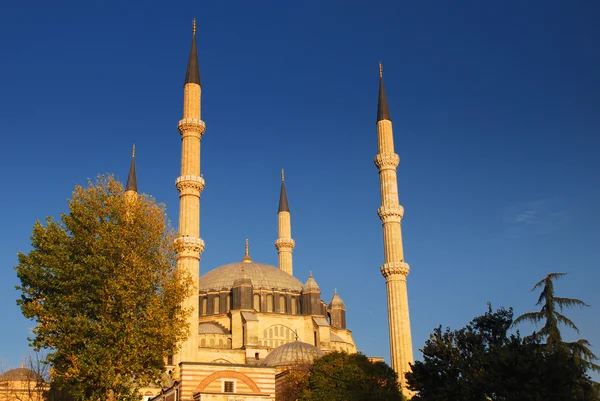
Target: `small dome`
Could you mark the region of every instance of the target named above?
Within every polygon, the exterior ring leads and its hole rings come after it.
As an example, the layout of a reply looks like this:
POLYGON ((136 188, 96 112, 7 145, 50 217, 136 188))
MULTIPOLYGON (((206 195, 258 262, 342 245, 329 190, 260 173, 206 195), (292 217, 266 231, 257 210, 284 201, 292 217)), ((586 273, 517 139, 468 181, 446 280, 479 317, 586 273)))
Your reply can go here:
POLYGON ((303 291, 320 291, 320 289, 318 285, 314 279, 312 275, 312 272, 309 272, 309 277, 303 287, 303 291))
POLYGON ((336 308, 337 309, 345 309, 345 305, 343 301, 339 295, 337 294, 337 290, 334 290, 334 294, 328 306, 328 308, 332 309, 336 308))
POLYGON ((0 375, 0 381, 43 381, 43 377, 38 373, 30 369, 25 368, 21 367, 19 368, 11 369, 0 375))
POLYGON ((265 365, 273 367, 294 365, 304 363, 312 364, 315 359, 323 355, 323 353, 316 347, 310 344, 298 341, 294 341, 282 345, 276 348, 268 354, 264 361, 265 365))
POLYGON ((238 262, 218 267, 201 276, 199 280, 199 292, 206 292, 212 290, 231 289, 237 279, 242 278, 242 266, 244 267, 244 271, 255 289, 261 288, 282 290, 285 289, 298 292, 302 291, 302 283, 297 279, 291 275, 271 265, 252 262, 253 263, 247 263, 238 262))

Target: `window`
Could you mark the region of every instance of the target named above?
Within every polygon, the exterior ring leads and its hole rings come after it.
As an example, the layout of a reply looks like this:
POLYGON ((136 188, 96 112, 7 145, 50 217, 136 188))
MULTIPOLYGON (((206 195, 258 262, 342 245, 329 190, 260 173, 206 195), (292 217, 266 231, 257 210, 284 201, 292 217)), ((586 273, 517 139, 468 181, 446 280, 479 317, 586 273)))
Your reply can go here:
POLYGON ((256 353, 255 354, 255 359, 258 360, 260 359, 260 356, 258 352, 256 353))
POLYGON ((286 313, 286 301, 285 296, 281 295, 279 299, 279 312, 282 313, 286 313))
POLYGON ((204 297, 202 300, 202 307, 201 312, 202 310, 202 315, 206 315, 207 313, 207 298, 204 297))
POLYGON ((296 314, 297 312, 297 299, 294 297, 292 297, 291 302, 291 312, 292 314, 296 314))
POLYGON ((268 296, 267 294, 267 312, 273 312, 273 295, 269 294, 268 296))
POLYGON ((227 295, 227 301, 226 299, 227 303, 226 312, 229 312, 231 308, 231 295, 227 295))
POLYGON ((219 314, 220 312, 220 300, 218 295, 215 295, 213 299, 213 313, 215 314, 219 314))
POLYGON ((253 308, 258 312, 262 311, 261 310, 260 305, 260 295, 258 294, 254 294, 253 299, 253 308))
POLYGON ((228 393, 233 393, 234 391, 234 382, 232 381, 224 381, 223 384, 223 392, 228 393))
POLYGON ((167 360, 167 365, 173 365, 173 355, 168 355, 167 360))

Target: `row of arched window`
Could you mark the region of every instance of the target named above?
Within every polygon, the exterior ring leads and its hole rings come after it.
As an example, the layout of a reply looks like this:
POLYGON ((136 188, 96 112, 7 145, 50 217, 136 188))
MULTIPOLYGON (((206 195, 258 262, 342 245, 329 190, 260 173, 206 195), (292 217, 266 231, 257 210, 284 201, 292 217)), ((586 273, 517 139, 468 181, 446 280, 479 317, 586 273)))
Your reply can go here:
MULTIPOLYGON (((273 312, 291 314, 298 314, 300 310, 300 302, 299 297, 293 296, 290 297, 282 294, 269 294, 263 295, 256 293, 253 296, 253 300, 252 304, 254 309, 258 312, 273 312)), ((231 309, 232 297, 230 293, 225 298, 219 294, 215 294, 201 297, 201 315, 228 313, 231 309), (220 307, 223 299, 226 303, 225 308, 220 307)))

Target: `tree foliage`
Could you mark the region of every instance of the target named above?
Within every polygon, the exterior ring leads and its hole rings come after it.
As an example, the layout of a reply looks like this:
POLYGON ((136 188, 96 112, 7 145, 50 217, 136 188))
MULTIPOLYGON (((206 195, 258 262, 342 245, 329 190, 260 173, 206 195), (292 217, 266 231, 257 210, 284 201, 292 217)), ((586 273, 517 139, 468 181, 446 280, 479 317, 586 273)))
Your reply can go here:
POLYGON ((412 400, 435 401, 450 400, 473 401, 501 401, 516 400, 529 401, 578 400, 585 401, 598 400, 598 394, 582 366, 577 363, 573 355, 561 348, 555 349, 542 346, 536 338, 523 339, 518 333, 509 334, 509 329, 512 325, 513 313, 511 309, 500 309, 493 312, 490 305, 488 312, 474 319, 464 328, 452 331, 448 328, 444 330, 440 327, 436 328, 427 341, 423 350, 423 361, 415 361, 411 373, 407 374, 408 387, 417 392, 412 400))
POLYGON ((343 352, 333 352, 316 360, 312 366, 290 371, 287 378, 287 383, 284 383, 285 393, 281 400, 318 401, 372 400, 390 401, 403 400, 397 381, 397 375, 385 362, 372 362, 363 354, 350 354, 343 352))
POLYGON ((560 330, 560 325, 566 326, 574 330, 579 333, 578 327, 568 318, 562 314, 563 308, 580 307, 585 307, 590 306, 578 299, 570 298, 556 297, 554 290, 554 281, 567 274, 565 273, 550 273, 543 279, 536 283, 532 289, 534 291, 541 288, 541 292, 538 298, 536 305, 541 307, 540 312, 531 312, 523 314, 516 319, 513 324, 517 325, 524 322, 528 322, 535 324, 543 323, 543 327, 538 331, 533 333, 532 337, 542 340, 545 340, 547 345, 551 347, 565 347, 569 348, 577 360, 587 368, 600 373, 600 366, 593 362, 599 358, 590 350, 591 343, 584 339, 580 339, 574 342, 564 342, 560 330))
POLYGON ((46 349, 54 384, 67 387, 74 398, 92 400, 110 399, 129 400, 137 397, 136 391, 140 386, 159 381, 164 367, 164 356, 175 353, 176 345, 188 334, 185 322, 188 311, 181 309, 182 302, 191 290, 189 277, 176 270, 176 254, 173 247, 174 233, 168 226, 164 208, 145 195, 133 200, 126 200, 122 186, 111 176, 101 176, 94 182, 90 181, 87 187, 77 186, 69 203, 69 212, 61 215, 60 222, 48 217, 44 226, 38 221, 33 227, 32 250, 27 254, 19 253, 19 264, 15 268, 21 281, 21 298, 17 301, 26 317, 37 322, 30 343, 36 349, 46 349))

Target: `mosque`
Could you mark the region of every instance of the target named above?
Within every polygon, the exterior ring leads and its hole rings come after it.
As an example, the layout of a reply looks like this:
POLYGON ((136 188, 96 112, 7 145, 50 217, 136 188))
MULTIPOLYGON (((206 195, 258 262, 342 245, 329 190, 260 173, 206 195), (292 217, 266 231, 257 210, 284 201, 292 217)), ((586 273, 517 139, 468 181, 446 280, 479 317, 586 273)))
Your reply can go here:
MULTIPOLYGON (((185 77, 183 103, 183 117, 178 124, 182 145, 181 174, 175 181, 180 197, 179 235, 176 244, 178 268, 187 270, 193 278, 194 293, 183 304, 193 311, 187 320, 191 334, 181 345, 177 354, 166 356, 167 369, 171 379, 167 389, 143 389, 144 398, 160 401, 274 400, 288 367, 298 363, 310 363, 317 357, 332 351, 358 352, 346 321, 346 307, 337 292, 326 302, 312 273, 303 281, 293 275, 293 250, 295 246, 291 231, 291 215, 283 173, 278 212, 278 237, 275 242, 278 255, 278 267, 256 262, 251 258, 247 242, 245 255, 239 262, 223 265, 200 275, 200 258, 205 246, 200 236, 200 201, 205 182, 200 169, 200 150, 205 124, 201 117, 201 96, 202 90, 196 44, 196 26, 194 21, 191 49, 185 77)), ((401 220, 405 210, 399 205, 396 174, 399 158, 394 149, 392 126, 380 66, 380 77, 377 122, 378 153, 375 158, 375 164, 379 171, 382 205, 377 211, 382 223, 384 244, 384 264, 379 268, 386 281, 391 366, 397 372, 404 394, 411 395, 404 387, 404 375, 413 359, 406 284, 409 267, 404 261, 401 232, 401 220)), ((133 156, 126 188, 126 196, 137 196, 135 162, 133 156)))

